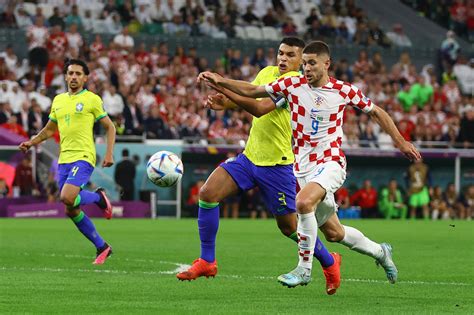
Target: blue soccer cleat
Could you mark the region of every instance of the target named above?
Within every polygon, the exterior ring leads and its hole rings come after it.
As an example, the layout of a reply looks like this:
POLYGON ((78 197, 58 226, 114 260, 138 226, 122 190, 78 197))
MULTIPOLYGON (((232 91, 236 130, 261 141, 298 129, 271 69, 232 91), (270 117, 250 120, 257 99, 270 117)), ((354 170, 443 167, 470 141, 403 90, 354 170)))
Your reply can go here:
POLYGON ((299 266, 289 273, 281 275, 277 278, 279 282, 283 285, 288 287, 289 288, 293 288, 299 285, 304 286, 306 286, 311 280, 311 270, 300 266, 299 266))
POLYGON ((384 253, 382 257, 380 259, 376 260, 376 264, 377 266, 381 266, 384 268, 388 281, 392 284, 394 284, 397 280, 398 275, 398 271, 393 261, 392 256, 392 247, 390 244, 386 243, 381 243, 383 244, 380 244, 384 253))

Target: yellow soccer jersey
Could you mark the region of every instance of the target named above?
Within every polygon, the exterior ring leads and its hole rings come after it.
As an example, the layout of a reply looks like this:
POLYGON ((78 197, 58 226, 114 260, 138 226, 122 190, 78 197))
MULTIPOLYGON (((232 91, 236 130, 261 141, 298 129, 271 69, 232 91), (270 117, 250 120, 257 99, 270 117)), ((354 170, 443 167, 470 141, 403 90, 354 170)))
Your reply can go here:
POLYGON ((94 123, 107 115, 103 107, 102 99, 97 95, 85 89, 79 93, 74 95, 67 93, 58 94, 53 100, 49 117, 53 122, 57 123, 60 137, 60 149, 59 164, 63 164, 75 162, 79 160, 83 160, 88 162, 95 167, 96 159, 96 153, 93 132, 93 127, 94 123))
MULTIPOLYGON (((247 144, 243 152, 251 162, 258 166, 288 165, 294 163, 294 157, 291 143, 292 135, 292 131, 290 123, 290 116, 288 108, 276 108, 275 110, 259 118, 253 117, 250 133, 247 144)), ((273 82, 277 79, 284 76, 298 76, 301 74, 294 71, 280 75, 279 70, 277 66, 268 66, 260 71, 252 84, 257 85, 264 85, 273 82)))

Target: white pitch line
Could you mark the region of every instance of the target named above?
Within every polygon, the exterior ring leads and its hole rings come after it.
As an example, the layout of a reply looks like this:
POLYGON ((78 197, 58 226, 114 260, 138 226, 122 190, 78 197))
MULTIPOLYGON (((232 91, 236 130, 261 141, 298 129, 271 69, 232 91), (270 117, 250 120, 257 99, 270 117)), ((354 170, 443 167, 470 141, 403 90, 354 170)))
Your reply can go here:
MULTIPOLYGON (((95 273, 118 274, 125 274, 160 275, 173 275, 181 271, 186 270, 191 266, 189 265, 177 263, 171 263, 179 266, 175 269, 170 271, 130 271, 122 270, 100 269, 75 269, 55 268, 45 267, 37 268, 15 267, 9 267, 1 266, 0 271, 27 271, 50 272, 74 272, 95 273)), ((436 281, 432 282, 422 281, 398 281, 397 284, 424 285, 435 285, 458 286, 470 286, 473 284, 456 282, 440 282, 436 281)), ((220 274, 219 278, 240 279, 251 278, 263 280, 275 280, 275 277, 265 276, 255 276, 245 277, 238 275, 225 275, 220 274)), ((388 282, 386 281, 370 279, 357 279, 350 278, 341 280, 344 282, 356 282, 367 283, 388 284, 388 282)))

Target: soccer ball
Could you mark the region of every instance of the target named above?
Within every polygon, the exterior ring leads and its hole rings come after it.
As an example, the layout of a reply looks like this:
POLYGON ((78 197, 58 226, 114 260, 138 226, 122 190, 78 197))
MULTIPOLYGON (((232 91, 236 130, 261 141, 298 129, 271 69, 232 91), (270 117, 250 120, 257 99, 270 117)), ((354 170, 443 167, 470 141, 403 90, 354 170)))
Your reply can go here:
POLYGON ((151 182, 160 187, 170 187, 176 184, 181 178, 183 174, 183 166, 182 162, 178 156, 172 152, 166 151, 160 151, 151 156, 147 164, 147 175, 151 182))

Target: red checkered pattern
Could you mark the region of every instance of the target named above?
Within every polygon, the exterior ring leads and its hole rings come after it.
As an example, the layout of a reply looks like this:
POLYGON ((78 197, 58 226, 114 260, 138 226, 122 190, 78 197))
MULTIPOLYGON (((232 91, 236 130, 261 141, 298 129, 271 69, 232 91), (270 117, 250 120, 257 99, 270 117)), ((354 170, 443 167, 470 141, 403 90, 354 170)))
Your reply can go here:
POLYGON ((290 106, 294 143, 293 149, 296 159, 294 167, 297 174, 304 175, 310 171, 318 164, 336 160, 344 169, 346 166, 346 159, 341 147, 343 133, 342 128, 344 110, 346 105, 354 106, 365 112, 372 110, 373 104, 357 87, 349 83, 331 78, 325 86, 318 88, 311 87, 307 82, 304 76, 282 78, 266 86, 267 92, 275 99, 281 96, 286 98, 290 106))
POLYGON ((299 256, 301 256, 304 262, 305 261, 309 261, 309 259, 311 255, 311 251, 307 250, 303 250, 305 251, 299 251, 299 256))
POLYGON ((54 54, 56 54, 60 57, 63 57, 68 46, 68 42, 66 36, 64 32, 62 32, 55 34, 51 34, 48 39, 47 46, 48 50, 54 54))

